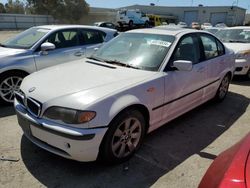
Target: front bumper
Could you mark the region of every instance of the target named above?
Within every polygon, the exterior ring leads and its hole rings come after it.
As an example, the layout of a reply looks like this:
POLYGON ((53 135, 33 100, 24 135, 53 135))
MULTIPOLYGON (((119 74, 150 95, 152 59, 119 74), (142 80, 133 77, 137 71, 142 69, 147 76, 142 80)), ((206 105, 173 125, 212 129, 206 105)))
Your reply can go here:
POLYGON ((29 113, 25 108, 16 101, 14 102, 15 108, 17 114, 18 122, 21 127, 23 131, 25 136, 31 141, 38 146, 48 151, 66 158, 74 160, 87 162, 96 160, 99 152, 99 148, 102 140, 108 128, 107 127, 101 128, 85 129, 75 128, 53 123, 47 121, 43 119, 36 118, 29 113))
POLYGON ((234 74, 237 75, 246 75, 250 69, 250 62, 249 62, 245 59, 236 59, 235 62, 235 70, 234 74))

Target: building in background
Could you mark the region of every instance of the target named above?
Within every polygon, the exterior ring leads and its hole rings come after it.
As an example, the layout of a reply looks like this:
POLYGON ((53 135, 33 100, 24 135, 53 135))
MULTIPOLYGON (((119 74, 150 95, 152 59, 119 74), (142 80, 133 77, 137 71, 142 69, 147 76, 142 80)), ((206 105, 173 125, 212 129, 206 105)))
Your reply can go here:
POLYGON ((181 21, 185 22, 189 25, 193 22, 198 22, 202 24, 202 23, 209 22, 213 24, 214 25, 221 22, 224 23, 229 26, 243 25, 245 18, 246 13, 246 9, 235 6, 202 6, 202 5, 195 7, 178 7, 156 6, 134 5, 125 7, 122 8, 131 9, 139 9, 143 12, 147 14, 154 14, 173 17, 175 23, 181 21))

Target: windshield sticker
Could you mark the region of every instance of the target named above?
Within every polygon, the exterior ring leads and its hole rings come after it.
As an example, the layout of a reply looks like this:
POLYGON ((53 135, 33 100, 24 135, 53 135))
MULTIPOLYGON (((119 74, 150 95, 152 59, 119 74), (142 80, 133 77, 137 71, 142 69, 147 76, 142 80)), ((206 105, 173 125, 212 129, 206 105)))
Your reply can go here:
POLYGON ((168 47, 172 44, 170 42, 158 40, 152 40, 148 42, 150 46, 151 45, 156 45, 161 46, 168 47))
POLYGON ((46 33, 49 31, 45 29, 39 29, 36 31, 46 33))

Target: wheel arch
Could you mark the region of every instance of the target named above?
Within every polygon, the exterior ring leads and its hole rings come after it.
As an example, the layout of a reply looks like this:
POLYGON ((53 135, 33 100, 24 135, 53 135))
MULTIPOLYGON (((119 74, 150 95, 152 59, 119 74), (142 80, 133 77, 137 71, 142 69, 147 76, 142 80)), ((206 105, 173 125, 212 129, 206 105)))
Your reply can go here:
POLYGON ((16 73, 20 73, 24 75, 25 76, 29 75, 30 74, 26 71, 19 69, 13 69, 11 70, 7 70, 1 73, 0 72, 0 77, 7 74, 16 73))

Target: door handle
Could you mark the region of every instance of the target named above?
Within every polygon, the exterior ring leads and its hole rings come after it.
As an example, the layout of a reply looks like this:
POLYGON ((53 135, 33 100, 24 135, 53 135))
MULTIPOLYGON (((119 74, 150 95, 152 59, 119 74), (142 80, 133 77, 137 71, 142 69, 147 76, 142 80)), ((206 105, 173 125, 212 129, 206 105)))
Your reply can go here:
POLYGON ((79 51, 74 54, 74 55, 80 57, 78 56, 82 56, 84 53, 79 51))

